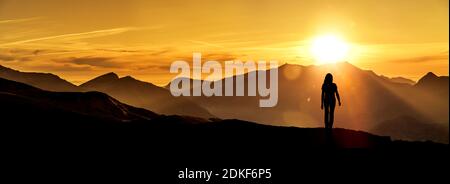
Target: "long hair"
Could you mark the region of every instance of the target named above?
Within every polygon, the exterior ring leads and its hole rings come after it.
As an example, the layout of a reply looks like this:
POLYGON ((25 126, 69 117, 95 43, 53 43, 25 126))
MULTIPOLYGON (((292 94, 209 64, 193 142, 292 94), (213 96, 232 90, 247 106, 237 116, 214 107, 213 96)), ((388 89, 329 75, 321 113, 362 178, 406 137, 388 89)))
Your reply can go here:
POLYGON ((323 84, 326 85, 332 84, 333 80, 333 77, 331 73, 327 73, 325 77, 324 82, 323 84))

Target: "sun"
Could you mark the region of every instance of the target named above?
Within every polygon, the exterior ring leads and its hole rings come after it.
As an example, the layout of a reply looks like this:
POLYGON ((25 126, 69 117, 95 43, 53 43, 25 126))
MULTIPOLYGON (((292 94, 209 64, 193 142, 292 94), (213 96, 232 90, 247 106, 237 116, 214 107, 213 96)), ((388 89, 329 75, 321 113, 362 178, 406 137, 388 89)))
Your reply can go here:
POLYGON ((311 52, 313 57, 319 64, 334 63, 342 61, 346 58, 349 47, 347 43, 338 37, 334 35, 323 35, 325 36, 320 36, 316 38, 312 41, 311 48, 311 52))

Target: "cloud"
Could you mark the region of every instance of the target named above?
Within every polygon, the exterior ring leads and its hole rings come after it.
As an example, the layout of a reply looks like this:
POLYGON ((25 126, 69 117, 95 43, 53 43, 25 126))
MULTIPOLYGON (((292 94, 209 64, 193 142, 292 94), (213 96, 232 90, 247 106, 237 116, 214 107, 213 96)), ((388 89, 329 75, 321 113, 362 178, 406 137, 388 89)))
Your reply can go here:
MULTIPOLYGON (((243 57, 246 55, 237 55, 226 53, 215 53, 211 54, 202 54, 201 57, 202 62, 209 61, 219 61, 217 62, 233 61, 239 59, 239 57, 243 57)), ((190 55, 188 56, 174 57, 178 59, 176 60, 181 60, 189 62, 191 62, 193 61, 193 57, 194 56, 190 55)))
POLYGON ((168 49, 150 50, 140 50, 122 49, 97 49, 95 50, 102 51, 110 52, 125 53, 136 53, 145 54, 147 56, 160 56, 169 53, 173 51, 172 49, 168 49))
POLYGON ((131 53, 142 52, 139 50, 135 50, 119 49, 97 49, 95 50, 102 51, 112 52, 127 53, 131 53))
POLYGON ((0 52, 0 61, 31 61, 34 57, 38 56, 42 56, 54 54, 58 54, 65 53, 65 51, 50 50, 38 49, 23 49, 15 48, 13 49, 1 49, 0 52))
POLYGON ((444 60, 448 60, 449 56, 449 52, 447 51, 445 52, 444 52, 432 55, 427 55, 414 57, 398 59, 394 60, 390 60, 390 62, 407 63, 420 63, 436 61, 444 60))
POLYGON ((104 57, 73 57, 69 58, 60 60, 56 60, 56 62, 70 63, 75 65, 88 66, 96 67, 109 68, 118 68, 123 66, 123 64, 113 61, 111 60, 114 58, 104 57))
POLYGON ((186 40, 192 43, 198 44, 206 46, 220 48, 224 48, 222 45, 216 44, 211 43, 202 41, 194 40, 186 40))
POLYGON ((6 24, 15 23, 19 23, 31 21, 43 18, 41 17, 32 17, 30 18, 14 19, 0 20, 0 24, 6 24))
POLYGON ((15 49, 7 50, 7 49, 5 50, 0 50, 0 61, 28 61, 30 60, 29 56, 33 56, 32 54, 33 50, 15 49))
POLYGON ((239 57, 237 56, 232 54, 224 53, 219 54, 221 53, 217 54, 207 54, 201 57, 206 59, 208 60, 212 60, 224 62, 225 61, 232 61, 237 59, 239 57))
POLYGON ((67 63, 63 64, 42 64, 27 66, 27 68, 38 71, 42 71, 61 72, 81 72, 92 71, 92 67, 88 66, 80 66, 74 65, 67 63))
POLYGON ((172 50, 170 49, 162 49, 158 51, 154 51, 149 54, 152 56, 159 56, 172 52, 172 50))
POLYGON ((150 65, 146 66, 141 66, 134 68, 137 70, 147 70, 156 71, 154 70, 161 72, 169 72, 170 70, 170 66, 168 65, 150 65))
POLYGON ((53 36, 42 37, 12 42, 0 44, 0 47, 15 45, 17 45, 34 42, 52 40, 66 41, 70 41, 84 39, 91 38, 100 37, 118 34, 134 30, 138 30, 138 28, 132 27, 122 27, 120 28, 116 28, 100 30, 85 32, 77 33, 65 34, 53 36))
POLYGON ((0 60, 3 61, 12 61, 16 60, 16 57, 10 55, 0 54, 0 60))

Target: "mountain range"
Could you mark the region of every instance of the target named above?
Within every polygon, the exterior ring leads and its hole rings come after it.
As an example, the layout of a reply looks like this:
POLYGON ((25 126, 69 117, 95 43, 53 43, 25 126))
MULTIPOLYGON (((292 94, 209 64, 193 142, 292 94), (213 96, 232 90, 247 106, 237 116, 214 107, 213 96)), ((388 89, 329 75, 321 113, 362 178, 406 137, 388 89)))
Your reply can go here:
MULTIPOLYGON (((396 139, 415 140, 431 140, 448 143, 448 126, 449 122, 448 107, 448 76, 439 77, 430 72, 419 80, 417 84, 408 84, 408 82, 399 82, 398 78, 389 78, 375 74, 374 72, 360 69, 347 62, 315 66, 306 66, 286 64, 279 67, 279 76, 278 80, 279 92, 279 98, 277 106, 270 108, 261 108, 257 106, 260 96, 229 97, 221 96, 205 97, 203 96, 189 98, 208 109, 213 114, 223 118, 235 118, 265 123, 271 125, 276 125, 306 127, 321 127, 323 116, 320 105, 321 84, 326 73, 332 73, 337 84, 342 99, 343 107, 336 107, 335 126, 358 130, 362 130, 384 135, 389 135, 396 139)), ((250 75, 247 73, 243 76, 246 86, 250 75)), ((224 78, 221 86, 224 88, 224 78)), ((268 70, 266 75, 270 75, 268 70)), ((232 76, 234 81, 236 76, 232 76)))
POLYGON ((42 90, 25 84, 0 78, 0 94, 2 118, 1 128, 2 134, 13 145, 5 145, 18 150, 37 148, 42 149, 49 146, 53 149, 64 147, 75 148, 79 146, 85 148, 111 146, 149 146, 156 151, 160 149, 167 149, 185 151, 191 149, 198 150, 223 150, 229 152, 233 150, 245 150, 256 153, 268 149, 290 152, 298 147, 323 147, 350 148, 370 148, 413 147, 441 148, 445 145, 429 142, 416 142, 394 141, 386 136, 379 136, 363 132, 338 128, 334 130, 332 137, 328 140, 323 128, 305 128, 274 126, 264 125, 246 121, 231 119, 227 120, 215 119, 208 120, 194 117, 173 115, 161 115, 147 110, 126 105, 101 92, 54 92, 42 90), (249 144, 247 143, 252 140, 256 140, 249 144))
POLYGON ((158 113, 172 115, 174 114, 179 115, 186 115, 207 118, 211 118, 215 117, 206 109, 184 97, 174 98, 167 89, 157 86, 153 84, 137 80, 129 76, 119 78, 117 74, 113 73, 107 73, 84 83, 79 86, 79 90, 84 91, 98 91, 106 93, 123 102, 134 106, 144 108, 158 113))
POLYGON ((166 114, 188 115, 193 116, 207 118, 215 117, 204 108, 189 100, 182 97, 174 99, 168 90, 149 83, 137 80, 129 76, 119 78, 117 74, 113 73, 108 73, 91 80, 79 86, 77 86, 53 74, 46 73, 24 72, 20 72, 0 65, 0 78, 12 80, 28 84, 44 90, 67 92, 96 91, 104 92, 121 101, 134 106, 148 109, 157 113, 166 114))
MULTIPOLYGON (((279 98, 278 105, 273 108, 258 108, 259 96, 229 97, 223 96, 203 97, 172 97, 167 88, 159 87, 150 83, 137 80, 129 76, 120 78, 115 73, 109 73, 98 77, 78 86, 72 84, 52 74, 33 73, 21 72, 4 67, 0 67, 0 77, 7 79, 25 83, 48 91, 72 91, 76 92, 99 91, 107 94, 121 102, 152 111, 158 114, 171 114, 204 118, 240 119, 275 126, 316 127, 322 127, 322 112, 320 108, 320 87, 323 81, 323 76, 328 72, 333 73, 335 82, 341 95, 343 106, 336 109, 336 115, 335 126, 348 129, 361 130, 387 136, 391 136, 395 139, 414 140, 432 140, 438 142, 448 143, 448 76, 439 77, 429 72, 416 83, 403 78, 390 78, 378 75, 371 71, 361 70, 348 62, 316 66, 306 66, 286 64, 279 67, 279 98)), ((247 86, 248 72, 244 76, 247 86)))

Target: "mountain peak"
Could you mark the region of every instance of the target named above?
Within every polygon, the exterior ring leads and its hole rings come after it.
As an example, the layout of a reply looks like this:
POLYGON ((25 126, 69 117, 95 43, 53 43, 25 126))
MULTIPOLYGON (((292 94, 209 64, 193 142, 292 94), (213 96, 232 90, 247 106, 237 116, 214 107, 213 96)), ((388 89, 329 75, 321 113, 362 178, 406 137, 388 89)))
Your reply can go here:
POLYGON ((130 84, 134 86, 137 85, 142 85, 155 87, 160 88, 153 84, 149 82, 145 82, 137 79, 133 77, 128 75, 128 76, 123 77, 118 80, 120 80, 122 85, 125 84, 130 85, 130 84))
POLYGON ((428 72, 423 78, 436 78, 439 77, 432 72, 428 72))
POLYGON ((119 78, 119 77, 116 73, 110 72, 105 74, 104 74, 86 82, 80 85, 80 87, 88 87, 94 85, 107 83, 118 80, 119 78))
POLYGON ((6 67, 2 65, 0 65, 0 71, 5 71, 9 72, 13 71, 14 72, 18 72, 16 70, 6 67))
POLYGON ((427 74, 420 79, 418 81, 416 85, 417 86, 424 88, 435 89, 437 89, 441 87, 445 87, 445 89, 447 89, 446 93, 448 93, 448 85, 449 77, 447 76, 440 76, 440 77, 431 72, 428 72, 427 74))
POLYGON ((284 70, 294 68, 301 68, 305 66, 297 64, 292 64, 287 63, 283 64, 278 67, 280 71, 281 70, 284 70))
POLYGON ((336 63, 337 65, 346 67, 359 68, 357 67, 351 63, 347 61, 344 61, 336 63))
POLYGON ((439 78, 439 77, 432 72, 428 72, 428 73, 418 80, 418 84, 421 83, 429 83, 427 82, 433 81, 439 78))
POLYGON ((128 80, 136 80, 136 79, 128 75, 126 76, 121 78, 121 79, 128 80))
POLYGON ((110 73, 107 73, 96 78, 103 78, 114 79, 118 79, 119 77, 116 73, 112 72, 108 72, 110 73))
POLYGON ((49 73, 27 72, 23 72, 16 70, 0 65, 0 77, 6 79, 24 83, 46 90, 53 91, 77 91, 76 86, 73 84, 65 80, 54 74, 49 73))

